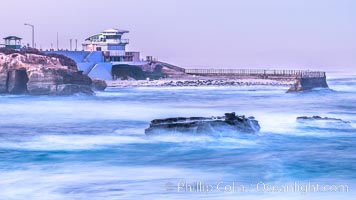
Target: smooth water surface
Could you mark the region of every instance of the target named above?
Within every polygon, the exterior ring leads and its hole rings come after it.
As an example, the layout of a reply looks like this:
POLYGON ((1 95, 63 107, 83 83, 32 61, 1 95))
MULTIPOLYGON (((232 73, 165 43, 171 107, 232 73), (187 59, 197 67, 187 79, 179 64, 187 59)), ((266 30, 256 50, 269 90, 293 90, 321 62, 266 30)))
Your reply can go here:
POLYGON ((246 87, 128 88, 110 88, 92 97, 83 96, 61 97, 0 96, 0 200, 20 199, 52 200, 63 199, 236 199, 353 199, 355 194, 356 176, 356 77, 328 79, 331 90, 316 90, 298 93, 284 93, 288 89, 284 87, 250 86, 246 87), (235 112, 240 115, 253 116, 259 121, 262 128, 259 134, 245 134, 228 137, 210 137, 168 136, 146 137, 143 130, 149 126, 150 119, 183 116, 221 116, 226 112, 235 112), (282 192, 263 190, 262 186, 273 185, 284 186, 294 183, 304 185, 309 183, 313 184, 341 186, 348 185, 348 192, 310 192, 303 190, 282 192), (335 126, 307 126, 296 123, 296 117, 314 115, 339 118, 351 122, 351 127, 335 126), (235 183, 234 191, 229 189, 235 183))

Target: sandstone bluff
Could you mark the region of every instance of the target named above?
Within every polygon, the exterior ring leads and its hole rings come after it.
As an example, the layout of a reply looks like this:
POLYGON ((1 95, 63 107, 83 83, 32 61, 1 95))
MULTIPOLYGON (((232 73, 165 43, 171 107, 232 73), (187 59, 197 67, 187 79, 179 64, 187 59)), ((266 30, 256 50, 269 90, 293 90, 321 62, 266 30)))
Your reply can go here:
POLYGON ((23 49, 20 51, 2 48, 0 51, 0 94, 19 94, 42 95, 70 95, 80 93, 89 94, 93 94, 93 90, 103 90, 106 86, 105 82, 98 80, 93 80, 79 71, 75 62, 67 57, 55 54, 45 55, 34 49, 23 49))

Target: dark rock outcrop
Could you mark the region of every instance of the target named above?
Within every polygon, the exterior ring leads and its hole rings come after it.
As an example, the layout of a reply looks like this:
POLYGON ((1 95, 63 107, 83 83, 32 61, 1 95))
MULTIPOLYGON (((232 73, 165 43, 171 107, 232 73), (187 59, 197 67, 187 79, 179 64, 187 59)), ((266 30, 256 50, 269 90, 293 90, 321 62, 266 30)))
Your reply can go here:
POLYGON ((91 91, 90 87, 92 80, 87 76, 82 74, 82 72, 62 69, 48 68, 50 69, 43 69, 39 71, 29 71, 29 80, 27 84, 27 89, 29 94, 34 95, 68 95, 78 93, 93 94, 93 91, 91 91), (79 89, 83 89, 82 91, 79 89))
POLYGON ((104 80, 96 79, 92 79, 92 81, 91 88, 96 91, 104 91, 106 89, 107 85, 105 81, 104 80))
POLYGON ((0 66, 0 94, 4 93, 8 93, 7 83, 8 75, 8 70, 5 68, 0 66))
POLYGON ((90 86, 86 85, 70 84, 61 84, 56 87, 56 95, 70 95, 79 93, 92 94, 93 94, 93 91, 92 91, 90 86))
POLYGON ((310 117, 306 116, 300 116, 302 117, 297 117, 297 120, 300 121, 331 121, 340 122, 344 123, 349 124, 350 122, 342 120, 343 119, 333 118, 326 117, 314 116, 310 117))
POLYGON ((259 131, 260 127, 258 121, 252 117, 238 116, 234 113, 226 113, 225 116, 219 117, 192 117, 186 118, 182 117, 162 119, 156 119, 151 121, 150 127, 145 130, 146 135, 172 134, 179 134, 202 135, 222 135, 226 133, 255 133, 259 131))
POLYGON ((295 92, 309 90, 316 88, 328 88, 328 85, 326 80, 326 76, 322 77, 313 77, 297 78, 296 83, 291 86, 287 92, 295 92))
POLYGON ((0 51, 0 93, 20 94, 41 95, 69 95, 78 93, 93 94, 91 87, 92 81, 88 76, 79 71, 70 59, 62 56, 47 56, 30 49, 35 53, 6 51, 5 53, 0 51))
POLYGON ((161 78, 165 78, 166 76, 165 74, 160 71, 162 67, 158 66, 154 66, 153 70, 147 71, 146 71, 142 69, 144 67, 140 66, 136 66, 123 64, 119 64, 117 65, 113 65, 112 70, 113 79, 116 80, 116 79, 127 80, 130 78, 137 80, 146 80, 147 78, 156 80, 161 78))
POLYGON ((322 128, 338 128, 342 127, 343 128, 347 128, 352 127, 350 122, 342 120, 343 119, 325 117, 315 116, 310 117, 306 116, 300 116, 302 117, 297 117, 297 122, 307 127, 322 128))

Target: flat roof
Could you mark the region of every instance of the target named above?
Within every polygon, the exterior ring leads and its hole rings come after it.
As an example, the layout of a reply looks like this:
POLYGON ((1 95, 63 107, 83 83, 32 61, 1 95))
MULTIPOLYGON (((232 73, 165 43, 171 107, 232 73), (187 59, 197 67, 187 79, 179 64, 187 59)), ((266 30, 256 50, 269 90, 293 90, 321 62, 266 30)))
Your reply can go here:
POLYGON ((22 40, 22 38, 15 36, 9 36, 2 39, 6 40, 22 40))
POLYGON ((129 33, 129 31, 125 30, 116 29, 114 28, 110 28, 112 29, 107 29, 101 32, 117 33, 129 33))
POLYGON ((102 35, 100 34, 95 34, 93 35, 92 35, 85 39, 85 41, 89 40, 93 37, 102 35))

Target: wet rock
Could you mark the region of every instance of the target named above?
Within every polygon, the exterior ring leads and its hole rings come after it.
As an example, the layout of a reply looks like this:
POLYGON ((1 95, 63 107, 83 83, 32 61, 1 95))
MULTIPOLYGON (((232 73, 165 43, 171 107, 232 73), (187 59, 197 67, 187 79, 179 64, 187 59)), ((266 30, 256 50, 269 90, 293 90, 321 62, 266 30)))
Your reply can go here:
POLYGON ((302 117, 297 117, 297 121, 300 125, 301 124, 306 127, 323 128, 344 128, 351 127, 351 123, 349 121, 345 121, 341 119, 335 118, 324 117, 316 116, 309 117, 307 116, 300 116, 302 117))
POLYGON ((252 117, 238 116, 234 113, 226 113, 225 116, 217 117, 188 117, 190 118, 181 117, 162 119, 156 119, 151 121, 150 127, 145 130, 146 135, 173 134, 179 134, 202 135, 222 135, 226 133, 255 133, 259 131, 260 127, 258 121, 252 117))
POLYGON ((60 84, 62 85, 58 85, 56 89, 56 95, 60 95, 62 96, 66 95, 79 94, 79 93, 91 95, 93 94, 93 91, 92 91, 90 86, 86 85, 68 84, 60 84))
POLYGON ((326 80, 326 76, 322 76, 324 77, 311 77, 301 78, 297 78, 296 82, 289 88, 287 92, 297 92, 301 91, 310 90, 317 88, 328 88, 328 85, 326 80))
POLYGON ((107 85, 105 81, 104 80, 96 79, 92 79, 92 83, 91 85, 93 90, 98 91, 104 91, 106 89, 107 85))
POLYGON ((30 70, 28 71, 29 75, 29 80, 27 84, 27 89, 29 94, 34 95, 67 95, 79 93, 89 94, 93 94, 93 91, 89 90, 91 84, 91 80, 87 75, 83 75, 79 72, 70 70, 50 68, 48 69, 30 70))
POLYGON ((0 94, 5 93, 9 92, 8 91, 7 89, 7 85, 8 71, 6 67, 4 67, 0 66, 0 94))
POLYGON ((349 123, 351 122, 345 121, 341 120, 343 119, 333 118, 326 117, 316 116, 309 117, 307 116, 300 116, 302 117, 297 117, 297 120, 301 121, 302 120, 317 120, 332 121, 336 121, 345 123, 349 123))

